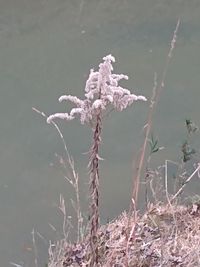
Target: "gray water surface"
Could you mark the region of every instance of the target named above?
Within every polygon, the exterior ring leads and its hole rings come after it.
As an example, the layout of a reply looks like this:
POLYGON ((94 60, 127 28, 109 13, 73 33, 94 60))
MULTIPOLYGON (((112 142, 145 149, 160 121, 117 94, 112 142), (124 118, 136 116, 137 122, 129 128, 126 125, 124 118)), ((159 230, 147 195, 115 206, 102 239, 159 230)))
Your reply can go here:
MULTIPOLYGON (((172 1, 158 0, 92 0, 36 0, 1 0, 0 7, 0 166, 0 267, 11 266, 9 261, 26 266, 34 266, 34 253, 31 233, 33 228, 41 234, 43 238, 36 234, 39 266, 43 267, 47 259, 48 240, 55 240, 62 237, 62 215, 58 209, 60 193, 65 196, 67 207, 70 206, 70 198, 74 198, 73 190, 64 178, 55 154, 64 155, 63 145, 55 129, 46 123, 40 115, 33 111, 32 106, 48 114, 65 111, 65 105, 57 102, 58 97, 63 94, 83 96, 84 85, 91 67, 96 69, 103 56, 112 53, 116 58, 115 71, 129 75, 130 79, 122 85, 128 88, 133 88, 133 92, 150 97, 152 92, 154 72, 160 77, 164 67, 174 29, 179 18, 181 22, 178 39, 165 84, 154 118, 153 130, 161 145, 165 147, 153 161, 156 166, 163 163, 166 158, 176 161, 180 159, 180 147, 186 135, 184 120, 189 117, 199 124, 199 108, 200 90, 199 86, 200 54, 200 0, 176 0, 172 1), (49 224, 56 226, 57 232, 53 231, 49 224)), ((123 113, 113 113, 105 120, 103 132, 103 141, 101 154, 103 158, 101 173, 101 210, 102 222, 112 219, 129 206, 129 201, 132 172, 132 161, 136 155, 143 139, 142 129, 148 113, 148 103, 137 103, 123 113)), ((91 133, 87 126, 80 126, 78 122, 73 121, 68 124, 59 123, 80 175, 82 204, 87 217, 87 155, 83 154, 89 150, 91 133)), ((198 192, 200 187, 197 181, 190 190, 198 192)), ((74 215, 71 209, 67 208, 68 215, 74 215)), ((198 146, 198 137, 195 142, 198 146)))

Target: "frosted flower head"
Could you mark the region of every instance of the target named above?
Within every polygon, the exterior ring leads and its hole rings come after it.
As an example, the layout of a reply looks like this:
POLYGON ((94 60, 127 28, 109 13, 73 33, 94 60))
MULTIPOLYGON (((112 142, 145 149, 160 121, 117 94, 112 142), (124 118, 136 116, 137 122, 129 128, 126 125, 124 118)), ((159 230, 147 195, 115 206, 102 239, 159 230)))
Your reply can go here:
POLYGON ((75 106, 70 113, 57 113, 48 117, 47 120, 48 123, 57 118, 68 120, 72 120, 78 116, 82 124, 89 123, 95 120, 96 116, 102 112, 106 109, 108 105, 112 105, 116 110, 121 111, 129 106, 133 104, 133 102, 139 100, 144 101, 148 100, 143 96, 138 96, 131 93, 128 89, 120 87, 119 84, 120 80, 124 79, 128 80, 128 76, 123 74, 113 74, 113 67, 112 63, 115 62, 115 58, 111 55, 108 55, 103 58, 103 62, 99 66, 99 70, 97 71, 91 70, 85 86, 85 98, 86 99, 82 100, 75 96, 68 95, 64 95, 59 98, 60 102, 64 101, 68 101, 72 102, 75 106))

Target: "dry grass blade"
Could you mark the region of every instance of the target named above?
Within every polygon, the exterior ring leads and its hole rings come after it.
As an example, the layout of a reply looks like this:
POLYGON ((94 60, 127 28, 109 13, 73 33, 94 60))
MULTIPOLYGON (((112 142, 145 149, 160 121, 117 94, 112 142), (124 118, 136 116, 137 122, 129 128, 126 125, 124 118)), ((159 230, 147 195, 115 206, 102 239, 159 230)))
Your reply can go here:
POLYGON ((148 141, 150 132, 151 131, 153 114, 154 111, 159 98, 162 91, 164 87, 166 77, 173 51, 174 50, 177 38, 177 33, 179 28, 180 22, 180 20, 178 20, 173 36, 169 52, 167 56, 166 62, 162 76, 161 81, 159 87, 157 84, 157 76, 155 73, 154 80, 154 87, 148 114, 147 123, 145 127, 145 136, 143 144, 141 150, 139 158, 139 160, 135 165, 135 173, 133 176, 133 184, 132 199, 134 199, 136 204, 137 204, 138 194, 139 190, 139 186, 141 173, 144 163, 145 154, 148 141))

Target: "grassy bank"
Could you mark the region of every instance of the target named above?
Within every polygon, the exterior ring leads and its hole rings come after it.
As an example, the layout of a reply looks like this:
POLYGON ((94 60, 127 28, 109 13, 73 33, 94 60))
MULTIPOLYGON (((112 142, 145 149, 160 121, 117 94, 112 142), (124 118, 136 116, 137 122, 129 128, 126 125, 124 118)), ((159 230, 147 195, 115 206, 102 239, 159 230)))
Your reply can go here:
MULTIPOLYGON (((187 207, 178 205, 165 205, 161 204, 149 205, 147 210, 144 215, 133 214, 129 215, 125 212, 112 222, 99 228, 98 232, 99 258, 99 262, 98 266, 113 266, 120 267, 124 266, 135 267, 149 267, 164 266, 168 267, 177 266, 185 266, 189 267, 200 266, 200 204, 194 203, 187 207)), ((71 244, 64 239, 57 243, 55 248, 50 254, 49 267, 84 266, 89 266, 91 256, 91 252, 89 244, 89 237, 86 237, 81 243, 75 244, 71 244)))

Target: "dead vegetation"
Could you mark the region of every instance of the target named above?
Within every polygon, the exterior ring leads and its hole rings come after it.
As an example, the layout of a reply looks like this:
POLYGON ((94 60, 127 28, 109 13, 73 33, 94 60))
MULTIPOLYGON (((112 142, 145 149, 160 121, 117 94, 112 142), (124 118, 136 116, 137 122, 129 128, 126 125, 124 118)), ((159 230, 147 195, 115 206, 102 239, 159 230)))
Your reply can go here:
MULTIPOLYGON (((164 266, 168 267, 177 266, 187 266, 189 267, 200 266, 200 205, 198 203, 188 206, 164 205, 160 204, 154 205, 149 205, 146 213, 141 216, 130 216, 124 212, 119 218, 108 224, 100 227, 98 232, 99 260, 98 266, 108 266, 118 267, 127 266, 127 262, 129 267, 149 267, 164 266), (128 250, 127 247, 127 241, 128 233, 131 233, 128 239, 128 250)), ((89 266, 90 254, 89 237, 86 237, 82 243, 74 244, 69 243, 65 240, 62 240, 57 243, 55 248, 50 254, 50 260, 49 267, 89 266)))

